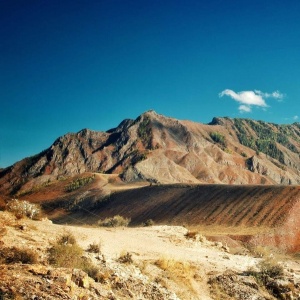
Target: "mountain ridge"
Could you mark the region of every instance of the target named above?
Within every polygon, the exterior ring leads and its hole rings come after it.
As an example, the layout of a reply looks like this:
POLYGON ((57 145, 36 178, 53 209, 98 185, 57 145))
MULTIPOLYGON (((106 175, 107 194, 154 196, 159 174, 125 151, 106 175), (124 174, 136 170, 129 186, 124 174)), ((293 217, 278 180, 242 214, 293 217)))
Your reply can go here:
POLYGON ((76 133, 69 133, 57 138, 50 147, 36 155, 22 160, 7 168, 0 170, 0 192, 13 195, 31 186, 38 184, 44 184, 65 177, 91 172, 113 174, 119 174, 122 180, 126 182, 139 181, 147 181, 151 183, 214 183, 237 184, 300 184, 300 123, 296 122, 290 125, 281 125, 248 119, 243 119, 223 117, 214 117, 210 123, 205 124, 184 120, 179 120, 162 115, 150 110, 138 116, 135 120, 125 118, 117 127, 104 131, 96 131, 85 128, 76 133))

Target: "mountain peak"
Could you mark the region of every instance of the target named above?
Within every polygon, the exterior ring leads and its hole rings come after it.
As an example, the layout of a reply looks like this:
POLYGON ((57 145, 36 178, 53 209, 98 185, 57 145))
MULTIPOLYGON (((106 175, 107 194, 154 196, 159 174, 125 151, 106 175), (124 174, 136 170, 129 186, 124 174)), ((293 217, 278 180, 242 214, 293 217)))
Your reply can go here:
POLYGON ((146 110, 143 114, 142 112, 142 115, 146 114, 149 115, 158 115, 158 113, 152 109, 151 109, 147 111, 146 110))
POLYGON ((210 125, 224 125, 225 123, 226 118, 224 117, 213 117, 212 121, 207 124, 210 125))

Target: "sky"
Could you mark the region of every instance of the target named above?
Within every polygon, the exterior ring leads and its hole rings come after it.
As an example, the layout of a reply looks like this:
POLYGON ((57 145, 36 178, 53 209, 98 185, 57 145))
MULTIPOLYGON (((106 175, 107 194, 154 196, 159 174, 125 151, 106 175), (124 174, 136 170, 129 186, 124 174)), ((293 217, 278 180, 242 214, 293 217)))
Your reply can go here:
POLYGON ((207 1, 191 0, 52 0, 0 0, 0 168, 6 167, 24 158, 38 153, 49 147, 59 136, 85 128, 104 131, 115 127, 125 118, 135 119, 144 112, 152 109, 161 114, 179 119, 187 119, 206 124, 216 117, 248 118, 282 124, 289 124, 299 121, 300 115, 298 97, 300 93, 300 1, 256 0, 211 0, 207 1))

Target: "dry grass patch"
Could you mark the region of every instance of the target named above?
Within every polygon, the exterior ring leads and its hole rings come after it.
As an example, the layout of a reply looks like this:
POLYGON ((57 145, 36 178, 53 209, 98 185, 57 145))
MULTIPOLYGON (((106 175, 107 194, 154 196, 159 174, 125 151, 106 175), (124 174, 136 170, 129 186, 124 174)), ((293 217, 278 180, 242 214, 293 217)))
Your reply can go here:
POLYGON ((210 296, 215 300, 235 300, 234 298, 229 296, 222 288, 220 284, 215 280, 212 280, 208 283, 210 283, 210 296))
POLYGON ((82 262, 83 249, 79 246, 76 244, 62 244, 56 243, 48 250, 49 256, 49 263, 58 267, 73 268, 81 268, 82 262))
POLYGON ((72 233, 67 232, 57 238, 57 240, 48 251, 49 259, 49 263, 58 267, 73 268, 80 269, 84 271, 91 277, 96 280, 98 280, 99 268, 93 264, 89 258, 83 256, 84 250, 78 245, 76 240, 72 233))
POLYGON ((266 246, 258 245, 259 246, 251 247, 252 246, 248 247, 248 248, 251 254, 255 257, 262 258, 266 260, 272 260, 274 261, 285 260, 290 257, 289 256, 286 252, 275 247, 270 246, 266 246))
POLYGON ((168 280, 173 281, 179 288, 179 294, 184 298, 189 294, 197 294, 195 287, 196 285, 196 281, 201 281, 201 277, 198 274, 197 268, 189 262, 185 261, 176 260, 171 258, 162 257, 155 262, 155 265, 159 268, 164 272, 161 278, 157 277, 156 280, 168 288, 168 280))

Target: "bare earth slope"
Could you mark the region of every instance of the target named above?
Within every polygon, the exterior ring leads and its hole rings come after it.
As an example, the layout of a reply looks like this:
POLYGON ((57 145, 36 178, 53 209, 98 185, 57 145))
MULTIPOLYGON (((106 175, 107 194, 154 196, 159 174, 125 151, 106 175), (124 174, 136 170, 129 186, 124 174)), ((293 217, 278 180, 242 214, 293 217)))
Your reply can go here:
POLYGON ((235 238, 247 239, 253 243, 260 243, 278 246, 285 250, 295 252, 300 251, 300 222, 298 216, 300 212, 300 186, 243 186, 221 185, 178 185, 165 185, 151 186, 121 191, 116 190, 106 197, 90 202, 82 202, 65 214, 55 217, 55 209, 53 213, 53 220, 60 223, 95 224, 99 219, 113 216, 118 214, 132 219, 132 225, 140 225, 150 218, 159 224, 184 225, 197 228, 210 228, 213 235, 220 231, 235 238))
POLYGON ((209 125, 187 121, 181 121, 158 114, 153 111, 148 111, 140 116, 135 120, 125 120, 117 127, 106 132, 98 132, 86 129, 76 133, 70 133, 58 138, 51 147, 36 155, 22 160, 7 168, 0 170, 0 191, 2 195, 12 195, 29 190, 34 187, 87 172, 93 172, 111 174, 120 174, 123 181, 127 182, 144 181, 156 183, 214 183, 237 184, 300 184, 300 167, 299 157, 300 151, 300 124, 280 125, 244 119, 214 118, 209 125))

